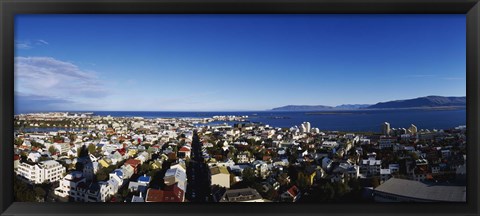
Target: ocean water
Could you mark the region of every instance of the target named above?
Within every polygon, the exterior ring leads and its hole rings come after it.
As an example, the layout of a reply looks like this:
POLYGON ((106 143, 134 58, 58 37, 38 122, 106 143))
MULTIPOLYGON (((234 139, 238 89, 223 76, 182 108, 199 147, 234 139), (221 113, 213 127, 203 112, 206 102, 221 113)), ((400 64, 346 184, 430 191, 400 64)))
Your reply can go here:
POLYGON ((408 128, 410 124, 414 124, 420 129, 446 129, 455 127, 461 125, 466 125, 466 109, 459 109, 457 110, 376 110, 332 111, 318 111, 312 112, 308 111, 294 112, 270 111, 226 112, 139 112, 117 111, 93 111, 94 115, 121 117, 167 118, 180 118, 195 117, 200 118, 211 117, 217 115, 225 115, 248 116, 248 120, 254 122, 259 122, 276 127, 290 127, 301 124, 306 121, 310 122, 312 127, 316 127, 321 130, 338 131, 373 131, 377 132, 381 131, 381 126, 383 122, 389 122, 392 128, 408 128))

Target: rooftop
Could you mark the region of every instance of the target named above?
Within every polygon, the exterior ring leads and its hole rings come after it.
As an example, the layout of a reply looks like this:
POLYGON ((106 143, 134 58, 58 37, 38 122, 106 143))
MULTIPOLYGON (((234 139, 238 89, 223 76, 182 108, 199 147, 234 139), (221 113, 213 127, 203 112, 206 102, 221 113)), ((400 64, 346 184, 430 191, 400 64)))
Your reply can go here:
POLYGON ((221 202, 236 202, 249 201, 253 200, 262 199, 261 195, 254 189, 250 188, 245 188, 241 189, 227 190, 222 198, 221 202))
POLYGON ((466 186, 456 186, 434 185, 423 183, 419 181, 401 179, 395 178, 391 178, 376 188, 375 187, 375 191, 379 191, 385 193, 393 194, 394 195, 426 200, 427 201, 433 201, 456 202, 466 202, 466 186))
POLYGON ((229 174, 229 172, 226 167, 221 166, 218 166, 210 168, 211 175, 222 174, 229 174))

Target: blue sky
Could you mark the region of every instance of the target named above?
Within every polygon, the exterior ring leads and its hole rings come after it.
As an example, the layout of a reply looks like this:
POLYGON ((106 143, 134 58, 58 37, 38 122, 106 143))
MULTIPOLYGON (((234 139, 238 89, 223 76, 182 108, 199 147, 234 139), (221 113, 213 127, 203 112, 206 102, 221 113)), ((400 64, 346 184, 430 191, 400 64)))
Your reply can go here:
POLYGON ((15 98, 17 111, 85 110, 154 111, 221 111, 264 110, 286 105, 318 105, 367 104, 398 99, 406 99, 430 95, 453 96, 466 96, 466 31, 464 15, 18 15, 15 21, 15 98))

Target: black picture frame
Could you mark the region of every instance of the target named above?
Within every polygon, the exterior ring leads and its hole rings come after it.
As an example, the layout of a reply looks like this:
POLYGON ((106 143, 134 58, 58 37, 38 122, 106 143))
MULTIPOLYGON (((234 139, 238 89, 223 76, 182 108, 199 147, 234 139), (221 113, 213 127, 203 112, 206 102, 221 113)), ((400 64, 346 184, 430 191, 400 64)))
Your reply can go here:
POLYGON ((478 0, 316 0, 139 0, 14 0, 1 0, 0 9, 1 19, 1 76, 0 136, 2 142, 0 146, 0 209, 1 215, 172 215, 209 215, 213 214, 232 215, 355 215, 389 214, 394 215, 479 215, 478 204, 479 156, 480 132, 479 128, 480 92, 479 78, 480 46, 480 5, 478 0), (12 182, 13 178, 13 144, 14 86, 14 18, 16 14, 133 14, 165 13, 172 14, 186 13, 238 14, 270 13, 277 14, 285 13, 290 14, 314 13, 373 14, 466 14, 467 29, 467 140, 467 203, 381 203, 363 204, 341 203, 309 204, 249 203, 230 204, 164 203, 157 204, 145 203, 134 203, 123 204, 115 203, 23 203, 13 202, 12 182))

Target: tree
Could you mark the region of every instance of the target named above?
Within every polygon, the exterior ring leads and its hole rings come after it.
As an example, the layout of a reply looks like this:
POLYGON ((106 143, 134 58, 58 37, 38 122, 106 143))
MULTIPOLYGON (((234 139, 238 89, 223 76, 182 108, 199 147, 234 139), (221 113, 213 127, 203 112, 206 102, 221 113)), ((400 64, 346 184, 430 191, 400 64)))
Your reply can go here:
POLYGON ((21 138, 17 138, 16 140, 15 138, 15 145, 20 146, 22 143, 23 145, 23 140, 21 138))
POLYGON ((373 188, 375 188, 379 186, 380 184, 380 179, 376 176, 372 178, 371 183, 373 188))
POLYGON ((37 197, 44 198, 46 194, 46 192, 43 188, 39 187, 35 187, 34 189, 35 193, 37 196, 37 197))
POLYGON ((308 176, 306 176, 303 172, 299 172, 298 175, 298 177, 296 181, 296 184, 301 191, 302 189, 302 191, 307 189, 308 187, 308 176))
POLYGON ((57 150, 54 146, 50 146, 48 150, 51 155, 54 155, 57 151, 57 150))
POLYGON ((278 175, 277 180, 281 186, 285 186, 288 185, 289 181, 289 178, 287 173, 280 173, 282 174, 278 175))
POLYGON ((88 148, 88 152, 91 154, 94 154, 96 150, 96 146, 93 144, 89 144, 88 148))
POLYGON ((251 168, 245 168, 242 173, 242 182, 243 180, 246 184, 250 185, 254 183, 256 178, 255 173, 255 171, 251 168))
POLYGON ((109 174, 104 171, 99 171, 96 175, 96 180, 99 181, 103 181, 107 180, 107 179, 109 176, 109 174))
POLYGON ((14 180, 14 189, 13 187, 14 195, 14 200, 20 202, 36 202, 36 195, 34 191, 35 190, 32 190, 30 186, 15 177, 14 180))
POLYGON ((331 183, 327 182, 324 187, 323 190, 324 193, 326 198, 328 199, 326 200, 333 200, 335 196, 335 190, 333 186, 332 187, 331 183))
POLYGON ((144 174, 148 173, 150 170, 150 165, 147 163, 145 163, 141 165, 139 171, 139 173, 144 174))

